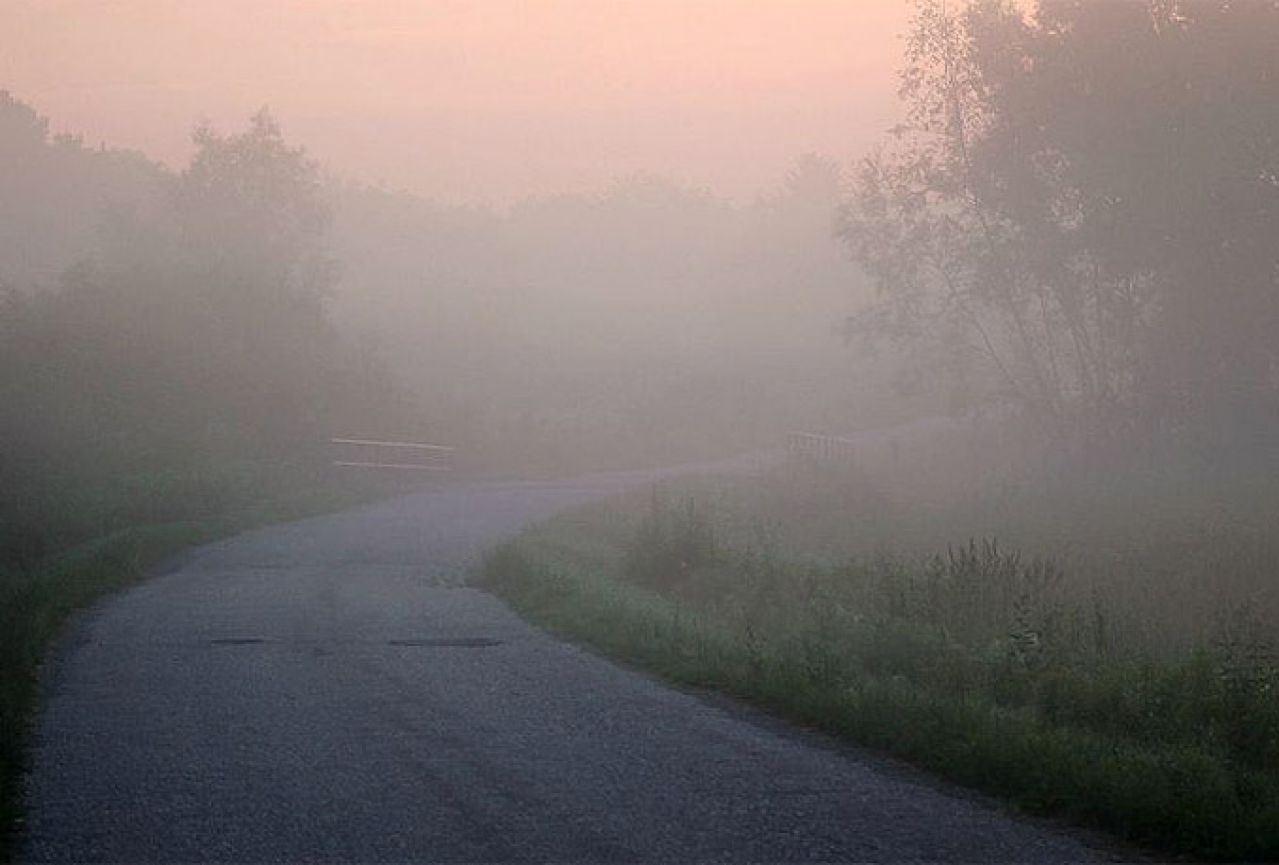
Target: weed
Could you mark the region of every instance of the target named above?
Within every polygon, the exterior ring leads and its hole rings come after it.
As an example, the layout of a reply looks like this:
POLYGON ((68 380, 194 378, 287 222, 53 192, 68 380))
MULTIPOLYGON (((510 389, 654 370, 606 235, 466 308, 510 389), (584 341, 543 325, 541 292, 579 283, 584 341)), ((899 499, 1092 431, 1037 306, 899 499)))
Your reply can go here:
POLYGON ((1115 625, 1128 619, 1105 593, 1072 594, 1068 573, 1047 559, 1027 558, 991 539, 974 539, 940 554, 912 559, 886 554, 831 562, 791 560, 774 541, 730 544, 691 496, 674 508, 654 491, 646 503, 624 498, 614 507, 640 513, 634 534, 614 545, 612 555, 575 556, 561 537, 594 531, 581 514, 537 528, 487 561, 486 583, 530 616, 563 633, 674 679, 722 689, 798 720, 905 757, 957 781, 1009 798, 1031 811, 1064 815, 1166 850, 1217 858, 1271 859, 1279 855, 1279 701, 1275 660, 1257 609, 1243 606, 1221 616, 1214 639, 1178 653, 1149 653, 1114 638, 1115 625))
POLYGON ((711 564, 716 560, 717 552, 714 532, 710 519, 691 496, 679 507, 672 506, 659 488, 653 487, 649 505, 628 548, 625 563, 627 577, 637 583, 658 589, 671 589, 684 583, 693 571, 711 564))

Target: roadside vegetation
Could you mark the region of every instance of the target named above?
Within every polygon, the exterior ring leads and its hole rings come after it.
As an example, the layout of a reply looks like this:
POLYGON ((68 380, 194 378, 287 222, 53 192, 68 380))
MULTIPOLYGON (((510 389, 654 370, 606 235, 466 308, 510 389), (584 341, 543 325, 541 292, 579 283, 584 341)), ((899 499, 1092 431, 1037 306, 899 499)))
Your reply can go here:
POLYGON ((681 683, 724 691, 788 717, 906 759, 954 781, 1006 798, 1028 812, 1064 817, 1164 851, 1227 860, 1270 860, 1279 856, 1279 679, 1272 583, 1279 542, 1261 529, 1279 510, 1271 490, 1267 516, 1217 524, 1215 537, 1180 535, 1189 513, 1170 514, 1132 478, 1072 482, 1077 509, 1040 490, 997 493, 1025 516, 1017 524, 992 522, 986 506, 967 498, 927 502, 864 472, 830 466, 792 467, 761 478, 691 482, 561 516, 491 555, 480 580, 526 615, 556 632, 681 683), (1035 557, 1041 546, 1003 543, 992 534, 1005 527, 1022 541, 1075 531, 1076 547, 1058 547, 1059 559, 1035 557))
POLYGON ((26 292, 0 284, 0 675, 0 855, 20 814, 21 780, 41 661, 72 613, 137 580, 178 549, 247 527, 342 506, 386 492, 366 479, 334 476, 325 447, 332 434, 382 434, 366 417, 402 430, 418 422, 413 410, 376 366, 352 353, 325 317, 320 298, 332 278, 321 245, 326 216, 316 167, 283 140, 271 117, 260 113, 240 135, 198 130, 195 155, 185 171, 174 175, 135 156, 85 148, 73 140, 49 138, 45 120, 0 91, 0 153, 17 157, 0 172, 0 189, 22 192, 26 202, 60 194, 59 178, 72 171, 83 181, 75 191, 88 202, 104 188, 134 199, 93 204, 99 224, 92 250, 53 285, 26 292))
MULTIPOLYGON (((225 490, 210 496, 209 477, 188 483, 170 483, 164 492, 174 497, 170 512, 152 514, 152 521, 132 524, 41 558, 36 564, 0 567, 0 859, 6 858, 21 817, 22 777, 26 767, 26 747, 34 718, 40 671, 49 650, 73 614, 88 607, 106 595, 132 585, 183 549, 249 528, 353 505, 385 493, 377 485, 332 479, 312 481, 309 485, 298 477, 280 473, 273 479, 257 476, 251 485, 242 482, 238 497, 225 490)), ((158 500, 166 497, 158 490, 150 490, 158 500)))
MULTIPOLYGON (((901 121, 875 150, 843 164, 811 154, 756 202, 735 202, 647 174, 623 178, 607 190, 464 208, 327 178, 262 110, 237 134, 198 128, 184 169, 59 134, 34 109, 0 89, 0 819, 13 816, 37 665, 66 618, 189 542, 375 493, 333 483, 323 443, 333 436, 461 443, 464 469, 544 476, 726 456, 776 444, 790 431, 863 432, 849 464, 797 462, 764 478, 689 483, 559 519, 493 555, 484 582, 548 627, 683 682, 723 689, 1045 813, 1064 815, 1162 849, 1218 858, 1279 859, 1279 243, 1279 3, 1218 0, 1087 3, 1076 0, 914 0, 900 68, 901 121)), ((430 141, 403 150, 430 159, 430 141)))

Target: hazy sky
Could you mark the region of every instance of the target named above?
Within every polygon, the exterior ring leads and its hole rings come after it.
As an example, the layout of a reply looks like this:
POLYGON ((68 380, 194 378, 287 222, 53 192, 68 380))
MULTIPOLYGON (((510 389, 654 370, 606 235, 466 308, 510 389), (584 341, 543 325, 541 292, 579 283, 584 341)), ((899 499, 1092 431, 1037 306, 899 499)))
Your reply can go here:
POLYGON ((265 103, 281 120, 286 134, 338 173, 451 201, 508 201, 530 194, 598 188, 617 176, 645 170, 729 194, 747 197, 778 178, 792 158, 808 150, 851 159, 880 137, 894 119, 895 71, 908 10, 905 0, 0 0, 0 87, 33 104, 61 131, 84 132, 86 140, 136 148, 176 165, 189 153, 189 130, 202 119, 228 131, 265 103))

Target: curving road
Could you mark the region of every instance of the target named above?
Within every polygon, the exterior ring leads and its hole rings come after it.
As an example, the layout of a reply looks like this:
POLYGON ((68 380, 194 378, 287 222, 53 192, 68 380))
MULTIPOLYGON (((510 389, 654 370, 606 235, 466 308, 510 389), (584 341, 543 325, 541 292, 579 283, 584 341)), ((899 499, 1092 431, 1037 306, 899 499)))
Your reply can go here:
POLYGON ((37 733, 22 856, 32 862, 558 861, 571 862, 843 861, 1082 862, 1108 858, 1077 838, 1009 817, 990 804, 736 710, 666 687, 532 629, 493 597, 461 586, 459 579, 485 549, 535 518, 653 478, 650 473, 603 476, 581 483, 459 484, 343 513, 258 531, 202 548, 171 571, 104 604, 83 620, 53 666, 37 733))

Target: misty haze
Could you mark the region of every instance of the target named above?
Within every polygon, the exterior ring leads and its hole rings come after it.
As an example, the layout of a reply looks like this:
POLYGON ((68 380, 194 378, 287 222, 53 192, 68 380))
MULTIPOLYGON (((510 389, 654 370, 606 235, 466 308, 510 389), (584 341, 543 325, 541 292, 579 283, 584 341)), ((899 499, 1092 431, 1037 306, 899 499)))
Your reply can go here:
POLYGON ((457 2, 0 0, 0 852, 18 862, 1041 861, 1279 860, 1279 3, 1265 0, 464 0, 457 2))

